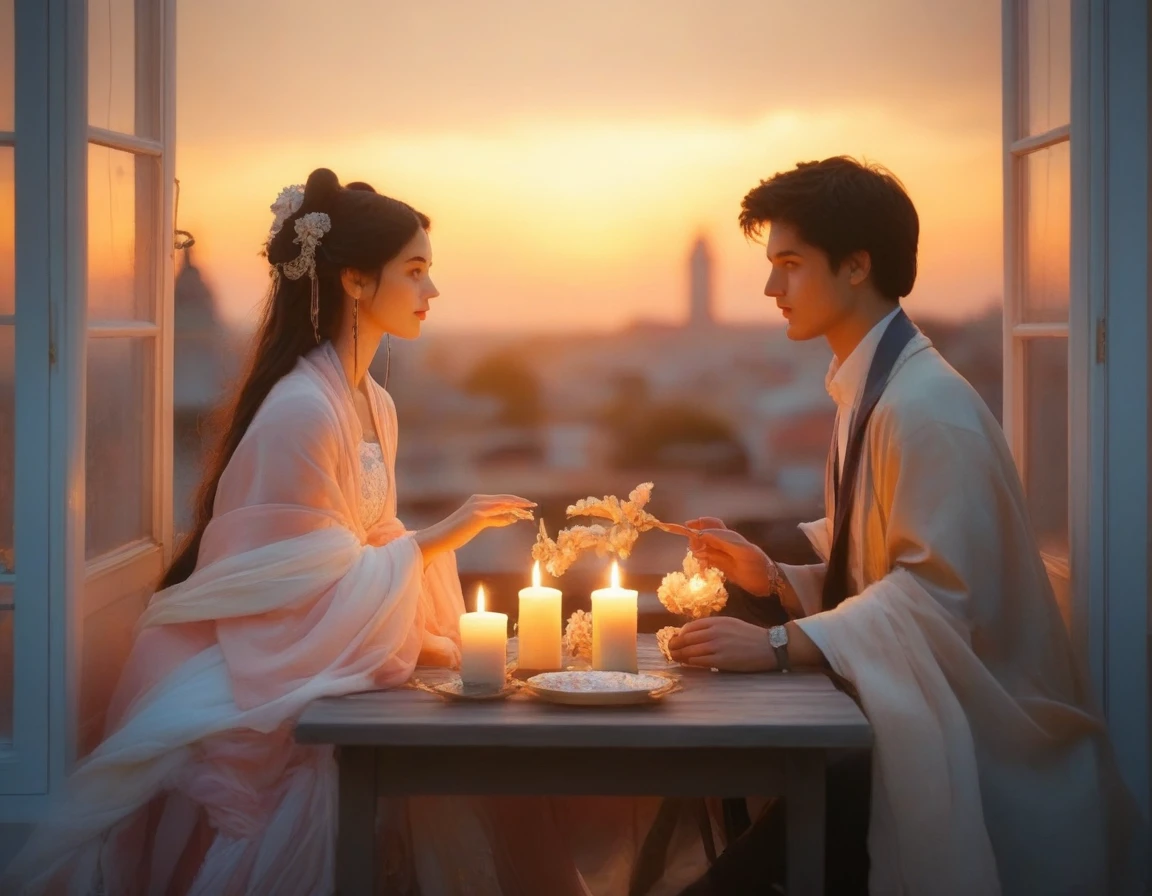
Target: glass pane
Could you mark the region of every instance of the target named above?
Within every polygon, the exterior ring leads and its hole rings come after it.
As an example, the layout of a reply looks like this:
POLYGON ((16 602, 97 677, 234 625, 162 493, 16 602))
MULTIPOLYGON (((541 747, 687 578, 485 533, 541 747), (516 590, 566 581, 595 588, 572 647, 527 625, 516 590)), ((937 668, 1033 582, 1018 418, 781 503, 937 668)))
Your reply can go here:
POLYGON ((15 373, 14 354, 15 349, 14 328, 10 325, 0 327, 0 574, 13 572, 15 568, 13 531, 14 525, 14 511, 15 451, 14 424, 15 373))
MULTIPOLYGON (((89 102, 89 123, 94 126, 129 134, 137 134, 136 117, 136 0, 88 0, 89 102)), ((140 136, 152 136, 142 132, 140 136)))
POLYGON ((88 341, 86 448, 86 558, 92 558, 152 534, 152 497, 154 362, 153 339, 147 338, 96 338, 88 341))
POLYGON ((1023 229, 1022 320, 1029 322, 1063 322, 1068 320, 1070 280, 1070 143, 1064 142, 1026 156, 1021 163, 1023 195, 1025 199, 1023 229))
POLYGON ((13 585, 0 585, 0 744, 11 744, 13 732, 14 660, 14 644, 13 631, 14 627, 13 600, 13 585))
POLYGON ((14 183, 14 147, 0 147, 0 316, 13 314, 15 309, 15 206, 14 183))
POLYGON ((1064 558, 1069 557, 1068 514, 1069 487, 1068 422, 1068 341, 1063 338, 1028 339, 1023 343, 1025 379, 1025 487, 1032 520, 1041 549, 1051 555, 1064 558))
POLYGON ((11 131, 14 127, 14 81, 15 77, 14 0, 0 0, 0 131, 11 131))
POLYGON ((1024 75, 1027 87, 1026 113, 1027 135, 1039 134, 1070 123, 1071 57, 1071 0, 1029 0, 1027 7, 1027 22, 1026 69, 1024 75))
POLYGON ((158 171, 156 159, 93 145, 89 145, 88 267, 89 273, 88 311, 90 320, 152 320, 157 286, 154 267, 158 171))

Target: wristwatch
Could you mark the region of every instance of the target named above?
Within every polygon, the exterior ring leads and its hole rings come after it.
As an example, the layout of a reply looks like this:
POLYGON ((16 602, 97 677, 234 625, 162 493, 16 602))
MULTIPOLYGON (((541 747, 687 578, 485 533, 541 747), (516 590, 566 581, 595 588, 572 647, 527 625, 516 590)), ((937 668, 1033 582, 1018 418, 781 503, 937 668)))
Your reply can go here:
POLYGON ((786 627, 782 625, 768 627, 768 638, 776 654, 778 671, 785 672, 790 672, 790 663, 788 649, 788 633, 786 627))

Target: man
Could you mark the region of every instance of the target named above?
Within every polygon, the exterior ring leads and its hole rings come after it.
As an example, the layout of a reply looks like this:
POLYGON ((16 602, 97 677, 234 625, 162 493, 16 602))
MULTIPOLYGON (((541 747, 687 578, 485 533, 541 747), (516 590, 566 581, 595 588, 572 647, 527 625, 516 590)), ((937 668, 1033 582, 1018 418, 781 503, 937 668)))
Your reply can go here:
MULTIPOLYGON (((915 208, 900 183, 884 170, 841 157, 803 164, 763 182, 745 197, 739 222, 748 236, 768 231, 766 246, 771 272, 764 292, 782 310, 791 340, 826 339, 834 356, 826 385, 838 409, 826 483, 826 518, 802 527, 823 563, 798 568, 777 563, 715 518, 694 521, 693 553, 754 596, 778 596, 791 620, 767 630, 732 617, 689 622, 671 645, 673 657, 684 663, 737 672, 829 666, 856 695, 873 728, 867 886, 873 894, 1099 894, 1136 891, 1140 868, 1130 804, 1117 777, 1105 734, 1079 671, 1033 534, 1018 474, 997 422, 970 385, 945 362, 899 307, 914 285, 919 224, 915 208)), ((693 892, 717 892, 732 869, 722 857, 713 876, 693 892)))

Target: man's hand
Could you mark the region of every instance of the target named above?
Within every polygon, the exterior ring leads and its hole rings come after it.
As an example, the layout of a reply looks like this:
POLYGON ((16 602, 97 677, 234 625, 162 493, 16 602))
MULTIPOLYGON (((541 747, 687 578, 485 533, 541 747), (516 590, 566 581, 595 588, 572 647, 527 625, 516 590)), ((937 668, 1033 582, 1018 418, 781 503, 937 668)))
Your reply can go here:
POLYGON ((669 641, 669 650, 673 660, 692 666, 740 672, 773 671, 776 667, 776 656, 765 629, 733 617, 710 617, 689 622, 669 641))
POLYGON ((729 581, 753 595, 763 597, 771 592, 774 581, 772 562, 761 549, 733 530, 726 528, 719 519, 706 517, 686 524, 694 533, 689 540, 689 546, 696 559, 705 565, 719 569, 729 581))

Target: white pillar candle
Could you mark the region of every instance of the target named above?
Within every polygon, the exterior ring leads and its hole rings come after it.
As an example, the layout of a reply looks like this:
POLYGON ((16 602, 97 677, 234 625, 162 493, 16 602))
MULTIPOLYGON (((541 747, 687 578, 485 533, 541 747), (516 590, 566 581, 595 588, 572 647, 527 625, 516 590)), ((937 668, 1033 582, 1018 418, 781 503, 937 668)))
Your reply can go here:
POLYGON ((479 586, 477 596, 477 608, 475 612, 463 614, 460 618, 461 658, 461 678, 465 686, 503 688, 506 676, 507 614, 484 611, 484 586, 479 586))
POLYGON ((538 671, 557 670, 561 668, 561 646, 562 594, 560 590, 540 585, 541 578, 539 561, 533 567, 533 585, 519 590, 518 643, 518 666, 522 669, 538 671))
POLYGON ((638 591, 621 588, 618 564, 613 561, 611 587, 596 590, 592 592, 592 665, 595 670, 637 672, 637 635, 638 591))

